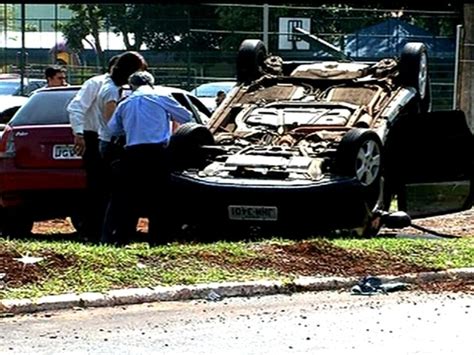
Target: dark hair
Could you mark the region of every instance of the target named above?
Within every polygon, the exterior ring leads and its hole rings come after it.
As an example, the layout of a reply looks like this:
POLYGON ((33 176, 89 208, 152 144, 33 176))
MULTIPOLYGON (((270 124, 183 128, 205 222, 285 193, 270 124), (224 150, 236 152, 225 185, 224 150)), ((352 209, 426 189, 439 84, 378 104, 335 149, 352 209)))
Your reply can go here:
POLYGON ((115 65, 113 66, 111 76, 112 79, 117 86, 121 86, 127 83, 130 75, 137 71, 141 70, 145 70, 148 68, 148 64, 142 55, 137 52, 132 51, 128 51, 120 55, 115 65))
POLYGON ((109 59, 108 64, 107 72, 110 73, 113 67, 117 62, 119 58, 119 55, 115 55, 109 59))
POLYGON ((223 90, 219 90, 216 95, 216 96, 225 95, 225 92, 223 90))
POLYGON ((44 73, 46 78, 53 78, 57 73, 64 72, 65 74, 66 70, 64 68, 57 65, 53 65, 46 68, 44 73))

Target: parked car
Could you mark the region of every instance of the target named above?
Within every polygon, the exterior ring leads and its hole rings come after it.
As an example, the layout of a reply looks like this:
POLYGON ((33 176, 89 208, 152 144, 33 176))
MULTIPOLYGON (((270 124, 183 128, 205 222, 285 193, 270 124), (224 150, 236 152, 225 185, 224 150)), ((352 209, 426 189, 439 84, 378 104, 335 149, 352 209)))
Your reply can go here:
POLYGON ((216 107, 216 96, 219 91, 223 91, 227 94, 237 83, 234 81, 222 81, 218 82, 212 82, 203 84, 191 90, 191 93, 197 97, 203 102, 210 112, 214 111, 216 107))
POLYGON ((5 127, 6 123, 11 119, 16 112, 29 98, 22 96, 11 96, 7 95, 3 96, 0 95, 0 132, 2 132, 5 127))
POLYGON ((392 201, 396 198, 399 208, 413 218, 449 213, 469 209, 473 199, 474 144, 473 137, 462 111, 430 112, 431 102, 427 50, 423 43, 407 43, 398 58, 386 58, 372 64, 352 61, 347 59, 305 63, 285 61, 280 57, 268 54, 261 40, 244 40, 237 54, 237 85, 213 114, 208 126, 184 125, 176 131, 170 145, 176 163, 172 176, 173 193, 176 201, 187 201, 177 205, 174 223, 177 229, 186 226, 209 233, 246 235, 253 230, 262 235, 314 235, 331 231, 349 231, 361 236, 375 236, 382 226, 392 201))
MULTIPOLYGON (((75 154, 73 147, 73 138, 66 107, 70 101, 80 88, 80 86, 68 86, 70 87, 46 88, 34 93, 18 111, 6 126, 0 141, 0 223, 3 234, 17 237, 26 236, 31 230, 34 221, 70 216, 75 227, 80 229, 82 208, 88 208, 81 203, 85 186, 85 177, 81 157, 75 154)), ((202 123, 202 118, 211 115, 201 102, 187 91, 175 88, 160 87, 162 92, 166 90, 178 101, 192 112, 196 123, 202 123)))
POLYGON ((24 78, 24 84, 23 95, 22 95, 21 90, 21 77, 17 75, 5 74, 2 76, 0 76, 0 96, 7 95, 20 96, 28 96, 34 91, 46 85, 46 80, 44 79, 24 78))

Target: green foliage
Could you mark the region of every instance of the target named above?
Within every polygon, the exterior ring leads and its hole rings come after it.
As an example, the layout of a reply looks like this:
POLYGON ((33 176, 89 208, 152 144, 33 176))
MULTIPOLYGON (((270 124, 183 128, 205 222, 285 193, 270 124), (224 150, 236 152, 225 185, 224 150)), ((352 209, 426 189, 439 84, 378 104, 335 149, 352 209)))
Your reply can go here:
POLYGON ((68 23, 61 23, 59 26, 68 42, 68 45, 72 50, 80 52, 83 48, 82 40, 84 40, 90 44, 93 49, 94 47, 98 56, 98 60, 105 68, 105 58, 100 41, 99 34, 103 25, 103 12, 99 5, 89 4, 74 4, 67 7, 75 13, 68 23), (92 42, 86 38, 90 35, 93 37, 94 41, 92 42))

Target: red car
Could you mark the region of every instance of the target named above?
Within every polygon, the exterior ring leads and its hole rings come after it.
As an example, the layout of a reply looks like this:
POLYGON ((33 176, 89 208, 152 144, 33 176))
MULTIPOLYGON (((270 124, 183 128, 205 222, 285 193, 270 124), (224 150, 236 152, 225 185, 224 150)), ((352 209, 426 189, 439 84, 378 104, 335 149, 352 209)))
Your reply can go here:
MULTIPOLYGON (((76 228, 80 225, 80 218, 85 185, 85 177, 81 157, 76 155, 73 148, 73 138, 66 107, 81 86, 66 87, 43 89, 32 95, 6 126, 0 141, 0 197, 1 227, 3 234, 16 237, 27 236, 30 232, 34 221, 70 217, 76 228)), ((196 123, 202 123, 201 118, 211 114, 197 98, 182 89, 166 88, 174 98, 194 113, 196 123)))

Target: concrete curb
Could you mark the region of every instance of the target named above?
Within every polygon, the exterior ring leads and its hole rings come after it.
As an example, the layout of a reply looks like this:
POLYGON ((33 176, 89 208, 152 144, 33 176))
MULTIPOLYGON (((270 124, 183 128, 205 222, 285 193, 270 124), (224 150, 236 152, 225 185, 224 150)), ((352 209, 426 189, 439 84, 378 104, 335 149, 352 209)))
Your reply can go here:
MULTIPOLYGON (((134 288, 114 290, 103 293, 66 294, 42 297, 36 300, 24 299, 14 299, 0 300, 0 314, 16 314, 65 309, 79 307, 105 307, 163 301, 179 301, 195 299, 203 299, 216 300, 227 297, 267 295, 278 294, 288 294, 296 292, 334 290, 345 288, 349 289, 357 283, 358 278, 350 277, 300 277, 289 283, 268 280, 247 282, 233 282, 200 284, 187 286, 183 285, 168 287, 161 286, 150 288, 134 288)), ((426 272, 414 274, 406 274, 398 276, 377 276, 384 282, 403 282, 407 283, 428 282, 455 279, 474 279, 474 268, 459 268, 436 272, 426 272)))

